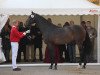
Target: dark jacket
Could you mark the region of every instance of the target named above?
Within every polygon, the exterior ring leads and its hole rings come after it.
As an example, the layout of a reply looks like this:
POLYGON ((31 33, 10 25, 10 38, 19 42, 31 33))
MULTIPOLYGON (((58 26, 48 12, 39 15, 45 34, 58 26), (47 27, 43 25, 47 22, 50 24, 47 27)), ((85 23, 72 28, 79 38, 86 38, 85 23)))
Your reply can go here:
POLYGON ((29 32, 26 36, 27 45, 33 45, 34 43, 34 34, 33 36, 34 30, 34 26, 31 26, 30 29, 30 34, 29 32))
MULTIPOLYGON (((27 37, 25 35, 24 37, 20 39, 19 43, 22 45, 26 45, 27 43, 26 39, 27 41, 27 37)), ((24 25, 19 25, 19 30, 20 32, 24 32, 28 29, 22 26, 24 25)))
POLYGON ((1 33, 2 34, 0 34, 2 39, 2 43, 0 44, 2 44, 2 48, 5 50, 6 48, 6 50, 10 50, 11 48, 10 40, 10 36, 11 26, 9 24, 8 27, 9 31, 5 30, 5 27, 2 28, 1 33))
POLYGON ((34 40, 34 46, 37 48, 42 47, 42 35, 40 29, 38 27, 34 26, 33 32, 35 37, 34 40))

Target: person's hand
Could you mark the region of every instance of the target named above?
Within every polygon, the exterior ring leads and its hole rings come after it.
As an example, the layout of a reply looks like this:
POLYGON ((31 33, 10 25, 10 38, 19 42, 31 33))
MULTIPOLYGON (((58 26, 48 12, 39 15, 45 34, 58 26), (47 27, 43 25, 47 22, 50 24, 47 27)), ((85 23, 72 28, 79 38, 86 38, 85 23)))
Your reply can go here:
POLYGON ((31 30, 27 30, 26 32, 25 30, 26 34, 31 32, 29 31, 31 30))

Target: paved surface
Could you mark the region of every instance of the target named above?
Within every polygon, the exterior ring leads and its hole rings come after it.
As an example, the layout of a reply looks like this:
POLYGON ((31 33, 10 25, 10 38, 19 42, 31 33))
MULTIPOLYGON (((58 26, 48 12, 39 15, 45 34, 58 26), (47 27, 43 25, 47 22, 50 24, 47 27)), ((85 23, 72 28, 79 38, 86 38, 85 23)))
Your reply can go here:
POLYGON ((58 65, 58 70, 52 70, 47 68, 50 66, 39 66, 25 67, 20 66, 20 68, 23 70, 19 71, 15 72, 16 71, 12 71, 11 67, 0 67, 0 75, 100 75, 100 66, 95 65, 97 66, 95 66, 91 65, 93 66, 88 65, 86 69, 77 69, 77 66, 72 66, 64 65, 66 66, 62 65, 58 65))

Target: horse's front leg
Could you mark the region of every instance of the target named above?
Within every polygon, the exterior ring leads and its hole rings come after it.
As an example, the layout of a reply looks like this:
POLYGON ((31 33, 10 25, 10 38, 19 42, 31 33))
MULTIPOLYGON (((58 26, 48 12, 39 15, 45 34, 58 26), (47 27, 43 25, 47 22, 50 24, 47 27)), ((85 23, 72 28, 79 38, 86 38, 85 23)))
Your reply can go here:
POLYGON ((55 63, 54 70, 57 70, 57 63, 55 63))
POLYGON ((52 44, 48 44, 47 46, 49 51, 50 57, 50 61, 51 65, 50 65, 49 69, 52 69, 53 68, 54 60, 54 46, 52 44))

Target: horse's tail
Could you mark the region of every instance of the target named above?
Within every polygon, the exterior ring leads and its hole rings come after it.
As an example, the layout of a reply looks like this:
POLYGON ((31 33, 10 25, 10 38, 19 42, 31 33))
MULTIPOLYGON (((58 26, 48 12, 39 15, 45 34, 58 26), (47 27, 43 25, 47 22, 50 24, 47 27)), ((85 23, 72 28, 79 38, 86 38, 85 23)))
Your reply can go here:
POLYGON ((88 32, 86 30, 86 36, 84 41, 83 44, 84 53, 87 55, 90 55, 92 49, 92 45, 88 32))

